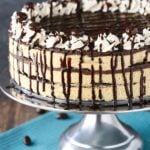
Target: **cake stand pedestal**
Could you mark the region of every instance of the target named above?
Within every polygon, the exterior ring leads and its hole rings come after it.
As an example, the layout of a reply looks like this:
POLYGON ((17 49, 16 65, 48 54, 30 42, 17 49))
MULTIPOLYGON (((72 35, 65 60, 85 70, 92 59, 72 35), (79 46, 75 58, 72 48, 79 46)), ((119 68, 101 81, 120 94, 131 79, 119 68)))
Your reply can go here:
POLYGON ((78 123, 69 127, 66 132, 62 135, 59 145, 59 149, 62 150, 142 150, 143 148, 143 144, 141 139, 139 136, 132 128, 118 120, 118 119, 115 115, 103 114, 100 115, 88 114, 78 123))
POLYGON ((140 137, 139 136, 132 128, 125 124, 120 121, 119 120, 115 115, 115 114, 119 113, 123 113, 139 111, 148 110, 150 109, 150 107, 139 109, 134 109, 130 111, 129 111, 127 106, 122 110, 116 111, 112 111, 109 106, 105 111, 96 111, 86 110, 82 111, 78 110, 65 110, 62 108, 53 103, 50 103, 49 99, 41 98, 35 98, 33 94, 33 96, 27 96, 15 88, 10 86, 10 79, 9 75, 8 70, 6 70, 1 74, 0 79, 0 88, 4 94, 5 94, 10 98, 20 103, 33 107, 46 110, 54 111, 58 111, 69 112, 67 111, 78 113, 82 113, 86 114, 84 118, 79 122, 69 127, 60 138, 59 146, 59 150, 143 150, 143 143, 140 137))

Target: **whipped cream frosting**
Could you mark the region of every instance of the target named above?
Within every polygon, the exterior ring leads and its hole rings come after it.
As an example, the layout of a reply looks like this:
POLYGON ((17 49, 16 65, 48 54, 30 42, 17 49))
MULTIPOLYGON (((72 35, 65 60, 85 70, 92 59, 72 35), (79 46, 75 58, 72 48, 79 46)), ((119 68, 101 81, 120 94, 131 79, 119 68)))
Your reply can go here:
MULTIPOLYGON (((29 43, 32 47, 37 41, 40 46, 47 48, 57 48, 66 50, 70 50, 83 49, 87 51, 90 50, 90 43, 93 43, 93 50, 100 52, 105 52, 119 49, 118 47, 121 43, 124 50, 138 49, 150 45, 150 28, 143 29, 143 33, 137 33, 132 35, 128 32, 123 33, 121 37, 119 37, 111 33, 108 34, 104 33, 99 34, 96 40, 86 34, 78 36, 74 33, 67 35, 63 32, 47 33, 45 29, 40 29, 39 31, 35 31, 34 26, 36 23, 40 22, 42 18, 46 17, 68 15, 76 13, 78 6, 77 2, 73 1, 68 1, 63 3, 56 1, 49 2, 44 2, 35 4, 31 3, 26 4, 19 13, 15 12, 12 16, 11 27, 10 32, 12 33, 12 37, 16 40, 20 40, 25 43, 29 43)), ((100 1, 96 0, 82 0, 82 10, 85 12, 89 11, 95 13, 93 12, 100 11, 107 12, 109 11, 114 12, 116 11, 132 13, 140 13, 144 15, 150 14, 150 0, 132 0, 131 3, 127 0, 104 0, 100 1)))
POLYGON ((83 11, 86 12, 86 11, 95 12, 99 11, 106 12, 110 11, 113 12, 117 11, 121 12, 132 13, 138 13, 143 14, 145 15, 150 14, 150 1, 148 0, 130 0, 132 1, 128 0, 100 0, 102 1, 98 0, 82 0, 83 7, 83 11))

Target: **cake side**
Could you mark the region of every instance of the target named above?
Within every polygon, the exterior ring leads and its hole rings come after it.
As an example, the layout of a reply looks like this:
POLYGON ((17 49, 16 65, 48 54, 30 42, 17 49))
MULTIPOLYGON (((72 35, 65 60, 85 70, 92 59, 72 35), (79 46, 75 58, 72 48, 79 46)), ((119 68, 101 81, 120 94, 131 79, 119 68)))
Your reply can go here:
POLYGON ((113 68, 111 68, 112 62, 115 67, 114 73, 115 71, 116 93, 117 99, 122 100, 128 99, 131 94, 131 87, 133 92, 133 99, 139 98, 141 91, 141 77, 142 73, 144 77, 143 85, 145 88, 143 95, 149 95, 149 82, 150 64, 147 62, 150 62, 150 56, 147 49, 143 49, 133 52, 132 56, 131 54, 132 52, 125 55, 125 51, 116 53, 113 57, 111 53, 107 56, 99 56, 95 57, 91 61, 91 56, 85 55, 82 57, 83 62, 80 66, 80 61, 81 54, 75 54, 63 53, 55 50, 49 49, 50 50, 44 49, 43 50, 37 49, 29 49, 28 45, 22 43, 18 45, 20 53, 17 52, 17 47, 15 47, 18 43, 10 37, 10 70, 12 78, 14 78, 18 85, 24 88, 44 96, 51 97, 51 93, 53 93, 55 97, 62 99, 66 99, 65 94, 67 90, 70 87, 69 98, 73 100, 78 100, 79 93, 80 89, 79 84, 82 79, 82 91, 81 96, 83 100, 88 101, 92 99, 94 90, 95 100, 101 100, 112 101, 114 98, 113 87, 114 83, 112 75, 113 71, 113 68), (52 92, 51 86, 55 86, 54 87, 52 92), (18 73, 18 69, 19 67, 19 75, 18 73), (53 81, 50 80, 53 78, 53 81))
POLYGON ((90 101, 94 104, 98 101, 113 101, 115 106, 117 106, 117 100, 127 100, 128 105, 131 106, 135 99, 139 99, 140 104, 144 104, 144 97, 145 97, 150 95, 149 83, 150 63, 150 54, 149 56, 150 44, 149 11, 148 7, 150 2, 140 0, 138 1, 140 5, 132 12, 135 1, 131 1, 131 3, 124 5, 130 7, 122 12, 120 11, 124 4, 120 0, 119 6, 115 1, 111 1, 109 5, 106 1, 93 3, 91 7, 88 1, 83 0, 81 4, 74 1, 66 1, 65 4, 53 1, 35 4, 29 3, 24 6, 21 12, 15 12, 12 17, 11 27, 9 33, 9 61, 11 78, 22 88, 41 96, 60 99, 65 99, 69 107, 70 99, 80 104, 84 101, 90 101), (64 18, 69 19, 66 25, 64 18), (142 20, 138 25, 138 18, 142 20), (91 21, 96 24, 90 24, 91 21), (100 16, 101 20, 97 21, 100 16), (114 13, 118 11, 122 13, 114 13), (111 30, 107 23, 111 26, 111 30), (64 15, 67 17, 60 17, 64 15), (108 12, 114 12, 112 14, 108 12))

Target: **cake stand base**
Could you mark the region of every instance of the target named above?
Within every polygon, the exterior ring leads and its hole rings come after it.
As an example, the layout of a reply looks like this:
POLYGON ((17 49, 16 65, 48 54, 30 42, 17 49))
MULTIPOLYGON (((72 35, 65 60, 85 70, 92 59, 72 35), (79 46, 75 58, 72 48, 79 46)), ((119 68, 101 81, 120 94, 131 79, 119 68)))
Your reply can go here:
POLYGON ((101 115, 87 115, 78 123, 69 127, 69 128, 62 136, 60 140, 59 146, 59 150, 142 150, 143 148, 143 143, 140 137, 139 136, 132 128, 118 120, 118 119, 115 115, 111 115, 103 114, 101 115))

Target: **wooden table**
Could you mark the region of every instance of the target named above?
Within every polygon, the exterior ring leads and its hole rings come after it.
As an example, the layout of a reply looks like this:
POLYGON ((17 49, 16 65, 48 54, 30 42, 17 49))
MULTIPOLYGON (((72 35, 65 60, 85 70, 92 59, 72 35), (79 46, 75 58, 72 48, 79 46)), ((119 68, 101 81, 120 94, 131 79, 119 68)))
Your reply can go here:
POLYGON ((11 100, 7 97, 0 91, 0 133, 1 133, 18 125, 35 117, 39 115, 38 114, 34 108, 29 108, 31 107, 25 106, 23 105, 13 101, 14 100, 11 100))

